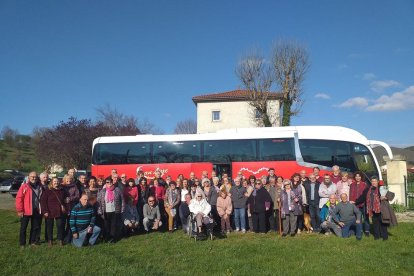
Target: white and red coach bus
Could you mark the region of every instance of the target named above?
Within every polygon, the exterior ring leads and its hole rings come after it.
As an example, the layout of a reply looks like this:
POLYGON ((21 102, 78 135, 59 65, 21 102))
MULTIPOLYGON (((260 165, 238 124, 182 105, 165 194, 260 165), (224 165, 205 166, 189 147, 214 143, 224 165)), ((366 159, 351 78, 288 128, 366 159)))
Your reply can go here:
POLYGON ((176 135, 146 135, 101 137, 94 139, 92 153, 92 175, 99 177, 105 177, 110 175, 111 169, 117 169, 118 173, 126 173, 128 177, 135 177, 137 170, 143 170, 147 178, 153 178, 155 170, 160 170, 164 179, 168 174, 174 179, 181 173, 187 178, 192 170, 199 178, 203 170, 210 172, 214 169, 219 175, 225 171, 234 178, 240 170, 246 177, 252 174, 257 177, 266 174, 269 168, 275 168, 277 174, 286 178, 303 169, 310 173, 315 166, 319 167, 322 173, 330 172, 333 165, 339 165, 342 171, 362 171, 369 177, 375 175, 382 179, 378 163, 372 150, 372 146, 383 146, 392 160, 392 153, 390 147, 383 142, 369 140, 357 131, 348 128, 333 126, 298 126, 296 127, 285 127, 233 129, 219 131, 215 133, 176 135))

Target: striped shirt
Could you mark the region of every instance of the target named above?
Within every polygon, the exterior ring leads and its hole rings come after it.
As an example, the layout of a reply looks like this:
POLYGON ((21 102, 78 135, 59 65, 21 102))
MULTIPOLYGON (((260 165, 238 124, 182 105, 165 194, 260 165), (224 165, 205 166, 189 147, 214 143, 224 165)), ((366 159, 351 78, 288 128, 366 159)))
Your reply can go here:
POLYGON ((70 222, 70 226, 72 233, 78 233, 85 229, 89 226, 93 227, 95 222, 95 215, 93 207, 88 204, 86 207, 82 206, 80 202, 72 209, 69 224, 70 222))

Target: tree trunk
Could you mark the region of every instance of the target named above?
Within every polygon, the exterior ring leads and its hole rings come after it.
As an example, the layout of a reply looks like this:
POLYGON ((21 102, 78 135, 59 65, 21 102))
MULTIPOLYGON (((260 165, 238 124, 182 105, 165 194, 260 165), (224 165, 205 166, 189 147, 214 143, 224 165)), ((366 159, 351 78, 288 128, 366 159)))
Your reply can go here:
POLYGON ((282 126, 290 126, 291 108, 292 104, 291 101, 286 101, 283 103, 282 112, 282 126))
POLYGON ((272 127, 272 123, 271 122, 268 114, 266 113, 264 114, 263 115, 263 123, 264 127, 272 127))

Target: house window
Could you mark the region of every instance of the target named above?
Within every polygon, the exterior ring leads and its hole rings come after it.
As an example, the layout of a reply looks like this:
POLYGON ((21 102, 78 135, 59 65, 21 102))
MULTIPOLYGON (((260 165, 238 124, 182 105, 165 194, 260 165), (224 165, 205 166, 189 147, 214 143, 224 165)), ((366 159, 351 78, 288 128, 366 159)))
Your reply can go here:
POLYGON ((221 117, 220 119, 220 111, 212 111, 212 121, 220 121, 221 117))

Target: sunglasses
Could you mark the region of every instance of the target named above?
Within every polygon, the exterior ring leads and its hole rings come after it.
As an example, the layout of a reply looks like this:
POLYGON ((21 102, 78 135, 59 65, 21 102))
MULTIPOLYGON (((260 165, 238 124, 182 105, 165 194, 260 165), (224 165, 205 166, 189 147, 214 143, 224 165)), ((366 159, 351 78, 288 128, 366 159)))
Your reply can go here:
POLYGON ((112 183, 109 181, 104 182, 107 184, 112 183))
POLYGON ((154 200, 150 200, 149 202, 154 202, 154 200))

